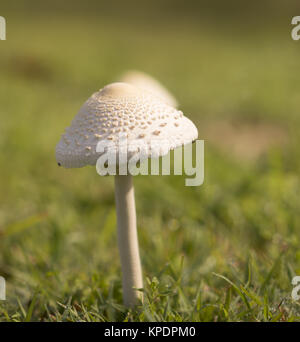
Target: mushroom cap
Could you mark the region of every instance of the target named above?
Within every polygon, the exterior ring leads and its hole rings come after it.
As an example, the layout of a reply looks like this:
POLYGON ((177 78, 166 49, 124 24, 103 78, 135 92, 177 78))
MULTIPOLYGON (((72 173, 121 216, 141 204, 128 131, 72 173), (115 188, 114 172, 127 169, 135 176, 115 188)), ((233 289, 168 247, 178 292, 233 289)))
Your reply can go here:
POLYGON ((174 96, 159 82, 157 80, 143 72, 133 70, 127 72, 121 77, 120 81, 131 84, 140 88, 148 91, 159 97, 168 104, 173 107, 177 107, 178 103, 174 96))
MULTIPOLYGON (((141 142, 149 148, 143 157, 140 152, 141 159, 153 156, 157 157, 165 155, 171 150, 194 141, 198 136, 198 131, 194 124, 179 111, 170 106, 151 93, 126 83, 113 83, 96 92, 84 103, 79 112, 65 131, 56 147, 56 159, 59 165, 68 168, 74 168, 97 164, 97 160, 103 153, 95 151, 98 143, 109 142, 117 146, 117 154, 123 153, 118 146, 120 139, 126 138, 127 143, 139 149, 141 142)), ((131 149, 127 156, 127 160, 138 151, 131 149)))

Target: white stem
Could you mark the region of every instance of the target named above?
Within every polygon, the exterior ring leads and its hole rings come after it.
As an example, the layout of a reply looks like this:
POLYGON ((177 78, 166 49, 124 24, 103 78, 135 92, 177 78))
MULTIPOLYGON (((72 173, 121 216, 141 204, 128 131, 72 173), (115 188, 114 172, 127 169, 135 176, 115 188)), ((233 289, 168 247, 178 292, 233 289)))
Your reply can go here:
POLYGON ((117 218, 117 229, 118 243, 121 262, 122 272, 123 296, 125 306, 132 307, 138 304, 139 300, 142 300, 142 292, 135 290, 143 287, 142 274, 139 252, 136 219, 136 215, 134 193, 133 183, 131 175, 115 175, 115 194, 117 218))

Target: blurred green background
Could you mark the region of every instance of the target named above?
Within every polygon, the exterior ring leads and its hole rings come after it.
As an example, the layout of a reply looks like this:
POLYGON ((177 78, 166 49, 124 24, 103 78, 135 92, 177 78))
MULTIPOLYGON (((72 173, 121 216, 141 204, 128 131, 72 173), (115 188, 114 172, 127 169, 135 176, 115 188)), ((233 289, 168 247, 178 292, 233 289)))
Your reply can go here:
POLYGON ((7 19, 7 41, 0 41, 0 166, 0 274, 7 280, 7 301, 0 301, 0 320, 35 321, 79 320, 226 321, 296 321, 300 319, 300 304, 291 298, 293 276, 300 275, 299 223, 300 163, 299 111, 300 105, 299 59, 300 43, 291 39, 291 18, 300 14, 299 1, 156 1, 11 1, 1 0, 0 15, 7 19), (68 170, 56 167, 54 150, 61 134, 88 96, 106 84, 117 80, 123 72, 131 69, 143 71, 157 78, 176 96, 184 113, 194 121, 199 131, 199 138, 205 140, 205 184, 200 187, 184 187, 184 177, 172 176, 135 177, 135 185, 140 247, 146 287, 145 305, 129 313, 122 305, 120 269, 116 239, 113 177, 100 178, 92 167, 68 170))

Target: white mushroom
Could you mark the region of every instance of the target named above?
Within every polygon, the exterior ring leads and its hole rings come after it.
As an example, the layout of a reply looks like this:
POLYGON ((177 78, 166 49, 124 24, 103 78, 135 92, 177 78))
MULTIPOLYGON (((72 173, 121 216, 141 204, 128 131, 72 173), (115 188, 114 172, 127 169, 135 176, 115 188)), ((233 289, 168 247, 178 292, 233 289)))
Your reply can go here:
MULTIPOLYGON (((82 167, 88 165, 95 165, 101 154, 95 150, 98 143, 107 139, 111 139, 112 143, 119 140, 119 134, 114 127, 123 126, 129 144, 136 141, 143 142, 149 148, 143 157, 147 159, 150 155, 161 156, 167 154, 170 150, 193 141, 197 138, 198 134, 197 130, 193 123, 180 112, 168 105, 158 97, 149 92, 125 83, 113 83, 96 92, 86 101, 57 145, 56 150, 56 158, 59 165, 68 168, 82 167), (158 143, 154 147, 150 142, 157 139, 158 143), (129 114, 132 118, 132 122, 126 119, 129 114), (87 134, 92 128, 95 134, 87 134), (112 127, 107 126, 108 122, 112 127)), ((137 304, 142 295, 137 289, 143 287, 136 223, 136 215, 133 184, 131 175, 115 175, 115 196, 116 202, 118 243, 121 261, 124 304, 129 307, 137 304)), ((124 152, 121 148, 116 153, 120 156, 124 152)), ((130 154, 126 155, 129 159, 130 154)))
POLYGON ((127 71, 120 79, 120 81, 131 84, 140 88, 148 91, 161 98, 165 102, 171 106, 176 108, 178 105, 177 101, 173 95, 161 84, 157 80, 150 76, 145 73, 138 71, 127 71))

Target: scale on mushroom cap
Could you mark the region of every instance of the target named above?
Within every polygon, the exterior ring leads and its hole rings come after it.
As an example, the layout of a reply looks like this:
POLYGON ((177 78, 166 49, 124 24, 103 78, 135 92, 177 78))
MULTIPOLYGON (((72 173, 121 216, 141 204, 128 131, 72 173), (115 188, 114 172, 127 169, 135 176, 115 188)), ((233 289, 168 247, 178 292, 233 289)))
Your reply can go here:
MULTIPOLYGON (((125 83, 118 82, 108 85, 91 96, 84 104, 63 135, 56 148, 56 158, 59 165, 68 168, 82 167, 88 165, 96 165, 98 158, 102 156, 97 150, 97 145, 103 141, 117 142, 121 136, 125 136, 129 144, 134 141, 141 141, 147 146, 151 145, 151 149, 145 157, 156 156, 161 156, 178 147, 193 142, 198 136, 198 131, 194 124, 179 111, 169 105, 161 98, 141 88, 125 83), (156 149, 150 144, 153 139, 159 142, 156 149)), ((115 196, 116 202, 118 243, 121 261, 124 304, 128 306, 135 306, 142 297, 142 293, 136 289, 143 288, 142 274, 139 253, 136 223, 136 215, 133 184, 131 175, 117 175, 115 177, 115 196)), ((123 150, 118 149, 119 160, 123 150)))

